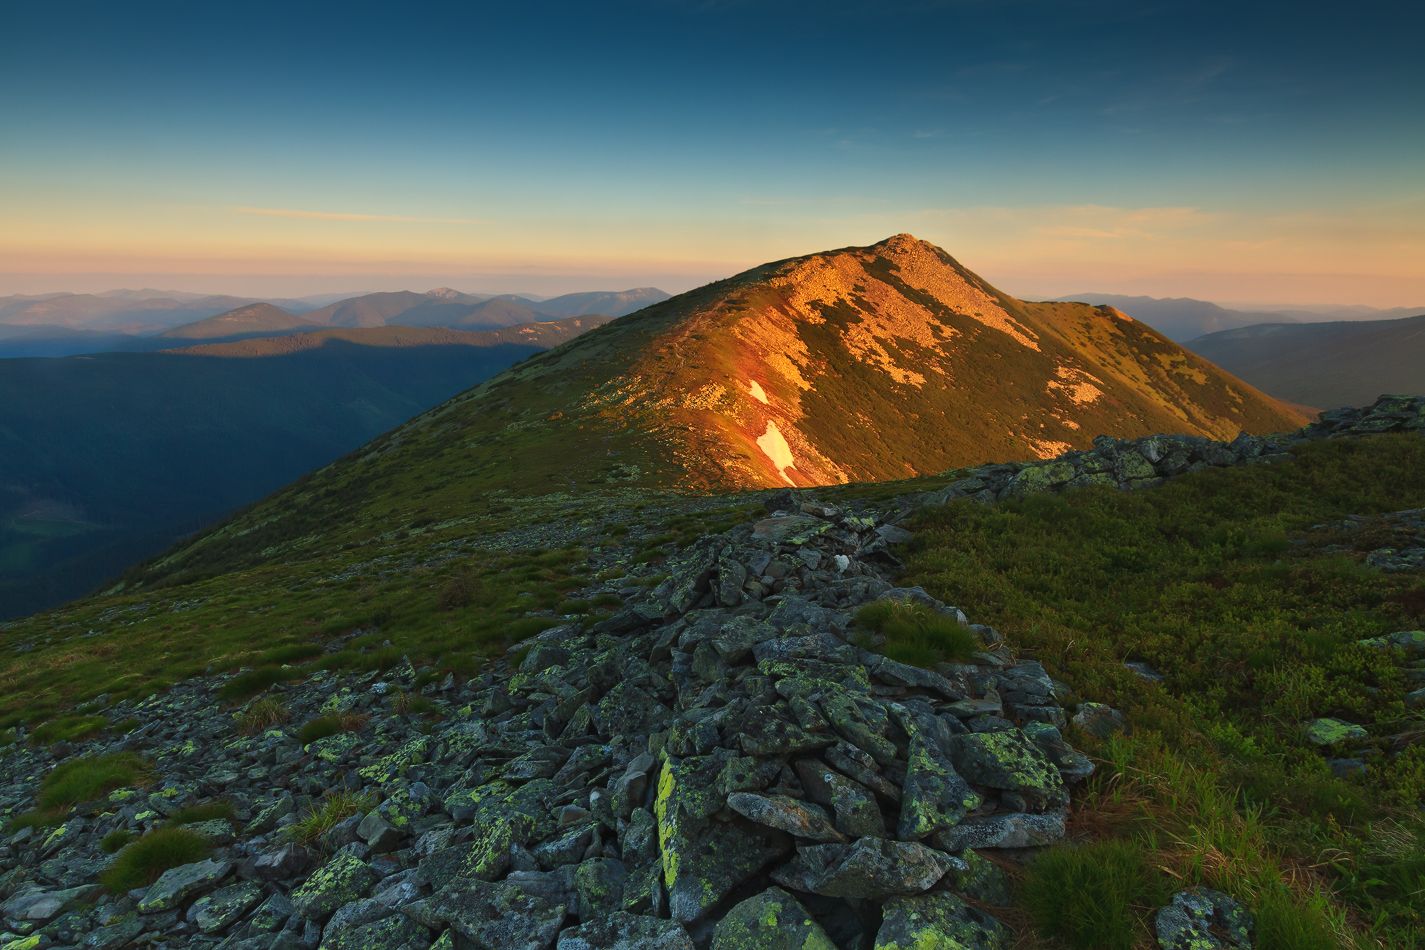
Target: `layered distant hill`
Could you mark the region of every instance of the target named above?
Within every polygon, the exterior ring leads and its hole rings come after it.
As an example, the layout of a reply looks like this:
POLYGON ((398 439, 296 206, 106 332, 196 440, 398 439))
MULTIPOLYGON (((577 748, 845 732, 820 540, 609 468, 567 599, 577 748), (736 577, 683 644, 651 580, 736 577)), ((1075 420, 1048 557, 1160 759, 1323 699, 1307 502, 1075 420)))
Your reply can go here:
POLYGON ((386 536, 408 525, 467 520, 473 498, 558 496, 615 486, 712 491, 904 478, 984 461, 1045 457, 1090 444, 1094 436, 1181 432, 1231 439, 1239 433, 1292 429, 1306 420, 1300 412, 1268 397, 1117 310, 1070 303, 1025 303, 999 292, 932 245, 902 234, 868 248, 850 248, 769 264, 649 307, 524 362, 253 509, 226 528, 170 555, 140 578, 235 568, 265 558, 386 536))
POLYGON ((1276 324, 1393 319, 1425 312, 1425 308, 1399 308, 1384 310, 1361 306, 1335 306, 1234 309, 1194 298, 1161 298, 1103 293, 1084 293, 1058 299, 1111 306, 1131 314, 1169 338, 1179 342, 1185 342, 1207 334, 1266 323, 1276 324))
POLYGON ((314 328, 316 324, 298 317, 274 305, 266 303, 256 303, 243 306, 219 315, 177 327, 160 334, 164 339, 205 339, 268 335, 314 328))
POLYGON ((1425 314, 1400 319, 1299 324, 1269 323, 1209 334, 1187 343, 1188 348, 1275 396, 1301 404, 1323 408, 1367 403, 1384 393, 1425 394, 1425 314))
POLYGON ((483 333, 405 328, 345 329, 197 346, 168 352, 0 360, 0 618, 18 615, 85 593, 139 559, 342 454, 540 349, 559 344, 603 319, 576 319, 483 333))
POLYGON ((597 314, 616 318, 668 298, 667 294, 652 287, 618 292, 589 292, 572 294, 541 300, 515 295, 482 296, 466 294, 444 287, 424 293, 402 292, 369 294, 340 301, 307 314, 305 318, 312 323, 346 327, 368 327, 389 325, 486 329, 513 326, 542 320, 597 314))
POLYGON ((326 297, 268 301, 154 291, 116 291, 103 294, 54 294, 0 298, 0 357, 71 356, 83 353, 150 351, 169 347, 173 338, 220 340, 298 331, 319 326, 363 328, 388 326, 439 327, 473 330, 495 329, 580 316, 621 316, 669 296, 656 288, 573 293, 548 299, 511 295, 473 295, 442 288, 422 293, 407 291, 374 293, 333 299, 326 297))

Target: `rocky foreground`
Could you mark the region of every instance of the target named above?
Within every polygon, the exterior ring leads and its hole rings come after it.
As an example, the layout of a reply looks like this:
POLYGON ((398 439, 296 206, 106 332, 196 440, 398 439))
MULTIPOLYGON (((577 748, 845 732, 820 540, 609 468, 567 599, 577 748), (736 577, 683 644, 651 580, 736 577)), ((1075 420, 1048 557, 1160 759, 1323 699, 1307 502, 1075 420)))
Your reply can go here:
MULTIPOLYGON (((1063 737, 1068 726, 1102 735, 1125 725, 1115 711, 1087 701, 1065 708, 1071 693, 994 632, 918 590, 896 587, 894 546, 909 537, 896 524, 917 507, 967 496, 982 501, 1097 484, 1136 488, 1198 468, 1270 461, 1301 440, 1425 428, 1425 399, 1385 398, 1369 409, 1336 412, 1296 434, 1219 443, 1185 436, 1112 441, 1041 464, 981 466, 937 492, 849 509, 787 492, 770 498, 765 518, 701 540, 659 569, 668 575, 652 590, 631 577, 606 585, 626 606, 595 626, 561 625, 523 643, 476 681, 434 678, 407 662, 381 675, 313 674, 235 708, 218 698, 230 675, 194 680, 147 700, 102 709, 109 718, 134 723, 122 738, 8 746, 0 759, 0 806, 11 817, 33 807, 41 781, 58 763, 129 751, 145 758, 153 780, 74 807, 60 824, 11 829, 0 844, 0 947, 477 948, 993 948, 1011 939, 994 914, 1010 900, 1000 862, 1063 837, 1072 787, 1094 769, 1063 737), (970 629, 979 647, 970 661, 920 669, 885 657, 854 618, 861 606, 884 599, 920 603, 970 629), (183 826, 206 838, 211 854, 168 870, 151 885, 115 894, 98 880, 115 859, 102 843, 168 826, 214 800, 229 804, 183 826), (325 714, 343 726, 303 746, 298 727, 325 714), (285 721, 252 731, 259 705, 277 698, 285 721)), ((1251 916, 1222 895, 1202 890, 1182 892, 1157 918, 1164 948, 1250 946, 1251 916)))

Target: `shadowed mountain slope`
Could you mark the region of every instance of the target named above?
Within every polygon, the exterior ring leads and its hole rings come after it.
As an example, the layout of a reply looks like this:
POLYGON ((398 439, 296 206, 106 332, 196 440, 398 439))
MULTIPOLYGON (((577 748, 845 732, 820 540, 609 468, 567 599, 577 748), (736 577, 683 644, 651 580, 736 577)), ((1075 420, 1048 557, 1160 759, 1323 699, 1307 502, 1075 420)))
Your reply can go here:
POLYGON ((413 421, 136 575, 152 580, 202 564, 204 574, 336 543, 357 543, 407 526, 469 517, 473 497, 568 495, 611 485, 715 491, 907 478, 985 461, 1052 456, 1106 434, 1129 436, 1172 431, 1221 438, 1297 427, 1303 418, 1117 311, 1066 303, 1028 304, 997 292, 933 246, 903 234, 868 248, 853 248, 769 264, 641 310, 530 360, 413 421))
POLYGON ((0 360, 0 619, 47 607, 84 593, 241 505, 247 504, 539 350, 572 337, 597 319, 577 319, 484 333, 400 328, 334 330, 197 346, 158 353, 115 353, 60 359, 0 360))
POLYGON ((1425 315, 1392 320, 1356 321, 1309 324, 1264 324, 1206 335, 1186 344, 1195 352, 1281 399, 1321 407, 1368 403, 1382 393, 1425 393, 1425 315))

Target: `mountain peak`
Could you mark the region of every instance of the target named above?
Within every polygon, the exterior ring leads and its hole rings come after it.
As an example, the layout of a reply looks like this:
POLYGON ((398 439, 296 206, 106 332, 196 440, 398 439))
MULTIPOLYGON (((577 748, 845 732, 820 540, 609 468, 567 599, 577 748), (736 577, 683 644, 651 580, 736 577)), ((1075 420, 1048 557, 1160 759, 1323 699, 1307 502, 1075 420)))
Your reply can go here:
POLYGON ((440 287, 426 291, 425 296, 437 299, 452 300, 464 298, 465 294, 448 287, 440 287))

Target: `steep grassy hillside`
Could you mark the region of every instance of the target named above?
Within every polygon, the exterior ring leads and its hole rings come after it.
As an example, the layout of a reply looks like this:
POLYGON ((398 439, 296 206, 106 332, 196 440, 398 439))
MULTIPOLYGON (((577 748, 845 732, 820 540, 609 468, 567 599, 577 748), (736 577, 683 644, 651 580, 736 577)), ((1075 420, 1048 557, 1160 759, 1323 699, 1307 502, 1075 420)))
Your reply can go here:
POLYGON ((1384 393, 1425 393, 1425 315, 1401 319, 1301 324, 1264 324, 1205 335, 1186 344, 1190 349, 1277 397, 1306 405, 1325 407, 1369 402, 1384 393))

